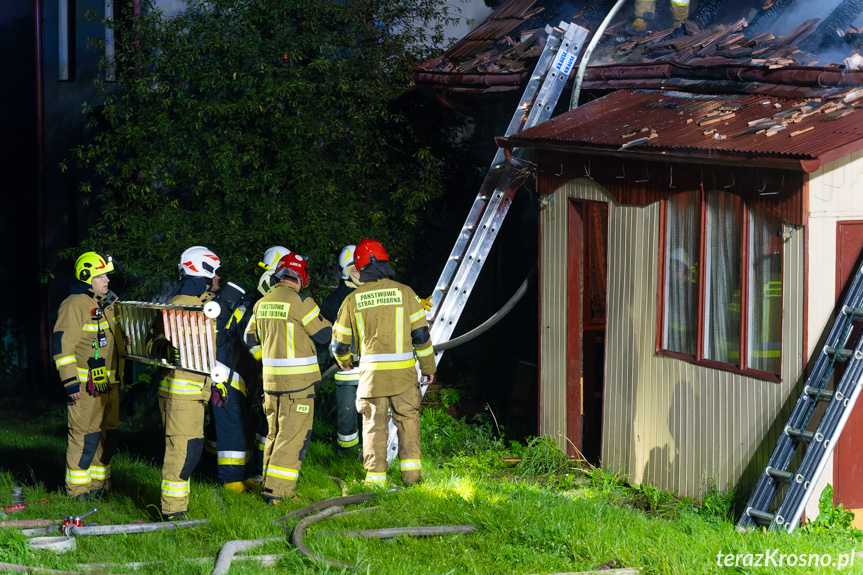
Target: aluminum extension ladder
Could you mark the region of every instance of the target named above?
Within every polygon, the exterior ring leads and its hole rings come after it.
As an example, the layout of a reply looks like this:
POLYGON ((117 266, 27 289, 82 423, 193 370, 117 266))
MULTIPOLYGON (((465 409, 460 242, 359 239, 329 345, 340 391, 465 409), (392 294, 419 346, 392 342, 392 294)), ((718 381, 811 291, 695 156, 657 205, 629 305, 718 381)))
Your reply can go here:
POLYGON ((830 456, 860 393, 863 382, 863 334, 859 337, 852 350, 846 347, 855 323, 863 321, 863 264, 854 276, 822 350, 771 456, 738 523, 739 529, 765 525, 771 530, 793 531, 799 523, 806 505, 812 496, 819 478, 830 456), (832 391, 825 388, 833 374, 836 362, 846 362, 846 370, 832 391), (808 445, 798 469, 792 472, 788 468, 799 446, 808 445), (814 431, 807 431, 819 401, 827 404, 814 431), (782 484, 788 484, 784 497, 774 507, 773 502, 782 484), (778 507, 774 514, 769 510, 778 507))
MULTIPOLYGON (((432 295, 432 308, 426 314, 433 343, 443 343, 450 339, 508 210, 516 190, 526 175, 521 159, 525 152, 520 148, 514 148, 508 160, 502 149, 498 149, 489 170, 470 210, 432 295)), ((550 118, 587 37, 588 30, 573 23, 561 22, 557 28, 546 26, 547 41, 518 106, 504 135, 508 136, 541 123, 550 118)), ((390 418, 387 457, 389 463, 397 455, 398 443, 394 422, 390 418)), ((435 352, 435 360, 438 364, 444 352, 435 352)), ((428 386, 422 385, 423 396, 428 386)))

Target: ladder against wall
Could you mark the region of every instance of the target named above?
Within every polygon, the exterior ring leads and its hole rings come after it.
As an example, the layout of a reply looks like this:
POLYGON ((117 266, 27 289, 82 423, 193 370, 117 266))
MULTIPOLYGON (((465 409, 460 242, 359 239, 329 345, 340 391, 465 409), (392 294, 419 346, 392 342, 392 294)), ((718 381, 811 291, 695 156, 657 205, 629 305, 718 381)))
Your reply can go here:
MULTIPOLYGON (((508 158, 499 148, 456 240, 432 295, 432 308, 426 313, 432 341, 438 345, 450 339, 511 204, 514 194, 526 175, 523 160, 524 151, 520 148, 514 148, 508 158)), ((506 137, 541 123, 550 118, 588 35, 588 30, 575 24, 562 22, 556 28, 547 27, 547 42, 506 131, 506 137)), ((390 419, 387 458, 390 462, 397 454, 397 437, 394 424, 390 419)), ((435 352, 435 362, 439 362, 443 352, 435 352)), ((420 386, 424 395, 427 386, 420 386)))
POLYGON ((863 334, 850 343, 853 327, 863 320, 863 264, 851 279, 840 310, 835 317, 824 347, 821 351, 748 503, 738 523, 739 528, 767 527, 771 530, 793 531, 799 523, 806 505, 814 493, 817 482, 831 454, 860 393, 863 380, 863 334), (826 389, 837 363, 844 363, 847 367, 833 390, 826 389), (792 470, 791 465, 802 446, 806 446, 799 465, 792 470), (825 403, 824 409, 816 410, 818 403, 825 403), (817 426, 810 432, 811 423, 817 426))

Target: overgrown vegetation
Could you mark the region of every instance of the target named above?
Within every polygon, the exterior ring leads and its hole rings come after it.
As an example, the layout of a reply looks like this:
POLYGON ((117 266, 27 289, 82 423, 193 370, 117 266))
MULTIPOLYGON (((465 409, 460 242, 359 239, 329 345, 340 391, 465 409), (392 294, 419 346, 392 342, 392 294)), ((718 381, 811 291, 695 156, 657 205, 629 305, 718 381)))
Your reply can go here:
POLYGON ((821 493, 819 500, 819 514, 814 521, 809 522, 804 528, 811 532, 815 531, 834 530, 849 530, 858 540, 863 540, 863 531, 852 528, 852 523, 854 519, 854 512, 844 509, 843 503, 834 506, 833 501, 834 491, 832 485, 828 484, 821 493))
MULTIPOLYGON (((342 2, 327 0, 190 0, 187 9, 169 18, 146 2, 140 16, 125 12, 114 24, 116 82, 99 82, 101 102, 90 102, 86 110, 91 139, 74 151, 73 165, 79 166, 85 200, 100 214, 83 248, 108 250, 120 260, 129 279, 126 298, 148 295, 172 278, 176 257, 190 245, 207 245, 221 256, 226 277, 252 285, 261 253, 270 245, 284 245, 311 258, 313 274, 329 273, 340 247, 369 236, 383 242, 395 259, 409 252, 413 236, 423 232, 417 221, 424 204, 442 193, 442 163, 430 150, 438 135, 427 116, 410 110, 410 72, 413 66, 441 52, 444 30, 458 15, 458 5, 441 0, 350 0, 342 2)), ((63 254, 71 259, 81 248, 75 246, 63 254)))
MULTIPOLYGON (((645 486, 629 485, 621 475, 554 455, 550 438, 533 438, 525 445, 508 444, 485 424, 470 425, 444 417, 442 405, 425 411, 422 422, 424 448, 422 486, 381 491, 357 513, 329 519, 311 528, 303 540, 311 551, 321 556, 356 564, 358 569, 342 569, 304 557, 289 543, 276 520, 301 506, 341 495, 337 477, 351 494, 364 491, 362 466, 358 461, 335 457, 327 421, 317 421, 312 445, 301 471, 299 493, 302 501, 268 508, 255 495, 226 492, 218 486, 202 462, 192 479, 191 518, 207 518, 210 522, 194 529, 159 533, 77 537, 78 550, 63 555, 30 550, 26 536, 13 529, 0 529, 0 562, 79 571, 78 564, 114 563, 101 572, 130 572, 117 563, 162 561, 143 570, 152 574, 211 573, 218 550, 230 539, 278 538, 248 554, 282 554, 275 568, 265 568, 249 562, 233 562, 230 573, 343 573, 366 572, 402 574, 487 573, 560 573, 612 567, 639 567, 644 574, 723 573, 730 570, 718 564, 717 554, 757 554, 774 549, 783 554, 827 554, 836 559, 860 545, 859 532, 847 528, 843 510, 794 533, 737 532, 731 512, 731 494, 718 492, 708 484, 698 502, 645 486), (374 540, 339 535, 337 531, 391 527, 470 524, 478 530, 470 535, 374 540), (504 463, 505 456, 521 458, 522 465, 504 463)), ((60 518, 92 509, 93 504, 68 500, 62 493, 65 417, 63 409, 30 403, 12 405, 8 399, 0 408, 0 505, 11 505, 12 486, 21 485, 29 509, 14 513, 10 519, 60 518)), ((123 419, 122 450, 113 463, 114 489, 109 499, 97 505, 99 512, 87 518, 102 525, 157 520, 162 435, 143 414, 123 419)), ((790 573, 788 567, 737 567, 737 573, 790 573)), ((801 573, 836 573, 836 567, 802 567, 801 573)), ((398 463, 388 470, 390 485, 400 487, 398 463)), ((822 514, 833 508, 830 496, 824 494, 822 514)), ((289 529, 298 520, 287 519, 289 529)))

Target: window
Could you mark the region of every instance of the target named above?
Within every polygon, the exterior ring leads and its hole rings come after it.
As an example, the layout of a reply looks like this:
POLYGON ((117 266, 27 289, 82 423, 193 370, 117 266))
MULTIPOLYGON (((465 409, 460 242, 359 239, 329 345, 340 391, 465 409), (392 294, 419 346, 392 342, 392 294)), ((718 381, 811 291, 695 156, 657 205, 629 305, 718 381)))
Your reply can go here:
POLYGON ((670 197, 664 203, 664 253, 661 278, 659 352, 697 363, 773 379, 780 375, 782 315, 782 221, 759 205, 750 206, 739 196, 724 192, 691 191, 670 197))

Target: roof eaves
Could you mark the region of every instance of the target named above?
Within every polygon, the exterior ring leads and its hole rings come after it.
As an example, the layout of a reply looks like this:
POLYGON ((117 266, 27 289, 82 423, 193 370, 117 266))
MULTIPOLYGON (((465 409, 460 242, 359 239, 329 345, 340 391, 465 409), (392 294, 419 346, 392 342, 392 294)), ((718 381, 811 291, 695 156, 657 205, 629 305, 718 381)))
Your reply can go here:
POLYGON ((523 140, 515 136, 494 138, 498 146, 504 149, 507 156, 517 147, 627 159, 683 163, 695 163, 728 166, 759 167, 785 169, 810 173, 825 163, 822 158, 802 157, 789 155, 779 156, 722 150, 679 147, 669 148, 635 146, 627 148, 601 146, 559 141, 523 140))

